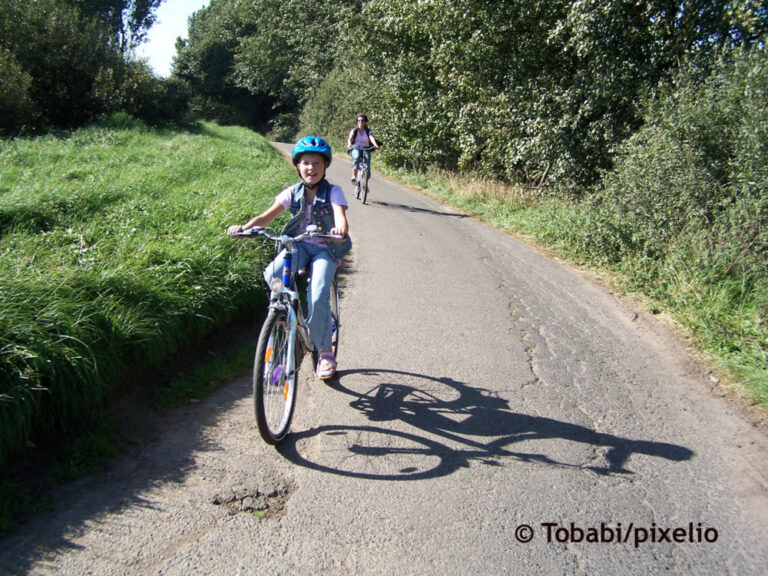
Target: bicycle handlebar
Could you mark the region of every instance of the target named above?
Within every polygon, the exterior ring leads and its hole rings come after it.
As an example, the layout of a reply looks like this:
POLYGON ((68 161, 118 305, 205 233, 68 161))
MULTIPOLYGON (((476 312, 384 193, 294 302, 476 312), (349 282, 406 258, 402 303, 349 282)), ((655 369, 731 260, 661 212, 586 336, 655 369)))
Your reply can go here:
POLYGON ((270 240, 280 242, 282 245, 290 242, 298 242, 310 237, 317 238, 341 240, 344 236, 337 234, 324 233, 319 230, 316 225, 309 225, 306 231, 296 236, 282 235, 273 235, 264 228, 256 226, 236 233, 227 233, 231 237, 245 237, 263 236, 270 240))
POLYGON ((374 151, 378 149, 374 146, 365 146, 355 145, 348 148, 348 151, 354 149, 359 149, 365 151, 374 151))

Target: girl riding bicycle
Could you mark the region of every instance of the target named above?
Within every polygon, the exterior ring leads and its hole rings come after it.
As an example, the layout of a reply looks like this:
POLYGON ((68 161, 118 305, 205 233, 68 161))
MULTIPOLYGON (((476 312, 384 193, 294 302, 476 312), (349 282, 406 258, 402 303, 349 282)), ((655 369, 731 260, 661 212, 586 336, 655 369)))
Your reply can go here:
POLYGON ((370 151, 362 149, 372 146, 377 150, 381 147, 374 137, 373 132, 368 126, 368 119, 366 115, 361 113, 356 116, 356 127, 349 132, 347 145, 348 150, 352 157, 353 169, 352 182, 356 182, 357 178, 357 173, 361 158, 364 156, 369 167, 370 165, 370 151))
MULTIPOLYGON (((297 142, 292 151, 292 161, 301 179, 298 184, 286 188, 277 195, 271 207, 245 224, 228 226, 227 233, 232 234, 254 227, 265 227, 287 208, 293 216, 281 233, 294 236, 306 231, 308 225, 317 225, 325 232, 342 236, 342 240, 329 242, 316 238, 309 238, 298 244, 294 256, 298 269, 309 269, 311 280, 308 290, 308 325, 312 344, 319 353, 316 371, 318 378, 325 380, 335 377, 337 363, 332 350, 332 331, 330 293, 332 283, 338 264, 351 247, 346 212, 348 204, 341 188, 328 182, 324 176, 332 158, 331 146, 320 137, 308 136, 297 142)), ((279 276, 282 267, 283 253, 281 252, 263 273, 269 285, 274 275, 279 276)))

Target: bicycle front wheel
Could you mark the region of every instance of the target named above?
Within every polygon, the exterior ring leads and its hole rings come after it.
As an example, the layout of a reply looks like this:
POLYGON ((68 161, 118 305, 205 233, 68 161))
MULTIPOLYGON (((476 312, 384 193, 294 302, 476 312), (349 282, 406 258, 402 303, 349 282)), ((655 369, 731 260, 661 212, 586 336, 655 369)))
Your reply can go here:
POLYGON ((273 445, 279 443, 287 435, 295 406, 300 356, 297 342, 291 342, 293 336, 288 325, 286 311, 270 310, 262 328, 257 346, 254 365, 253 382, 255 416, 260 434, 266 442, 273 445), (288 362, 292 349, 294 355, 293 362, 288 362))

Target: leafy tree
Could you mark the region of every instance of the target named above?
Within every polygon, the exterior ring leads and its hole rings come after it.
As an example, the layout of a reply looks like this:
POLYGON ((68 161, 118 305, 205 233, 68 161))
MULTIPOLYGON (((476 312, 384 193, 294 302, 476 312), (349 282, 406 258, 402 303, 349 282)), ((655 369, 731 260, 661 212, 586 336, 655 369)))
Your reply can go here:
POLYGON ((351 26, 352 45, 364 47, 362 75, 370 80, 362 88, 374 114, 385 120, 387 136, 394 149, 386 151, 390 161, 407 165, 434 164, 451 168, 471 169, 537 186, 546 182, 559 185, 561 189, 578 191, 596 182, 601 171, 610 167, 616 147, 643 124, 638 102, 661 80, 668 77, 685 57, 695 57, 704 68, 719 49, 760 42, 768 28, 766 5, 746 1, 731 3, 620 0, 616 2, 537 0, 503 3, 486 0, 374 0, 366 4, 359 25, 351 26))
POLYGON ((240 28, 237 12, 238 4, 226 0, 213 0, 208 7, 195 12, 189 20, 189 40, 177 39, 177 55, 175 59, 172 77, 186 84, 190 91, 190 108, 193 115, 227 124, 239 124, 259 128, 266 126, 272 107, 272 100, 263 94, 254 95, 236 83, 232 74, 234 57, 238 44, 238 36, 246 32, 240 28))
POLYGON ((768 30, 768 13, 765 6, 748 1, 725 3, 697 0, 686 2, 663 0, 600 2, 596 0, 585 0, 571 4, 564 18, 552 33, 549 41, 560 47, 561 60, 568 62, 567 73, 558 77, 558 103, 566 105, 561 111, 568 122, 559 132, 566 142, 573 142, 568 148, 567 161, 558 171, 560 180, 570 180, 580 187, 596 182, 600 170, 611 167, 615 147, 642 125, 642 112, 639 105, 645 92, 652 89, 659 81, 669 78, 684 60, 692 58, 706 69, 713 60, 712 55, 722 49, 757 42, 768 30))
POLYGON ((81 124, 101 112, 103 107, 94 94, 95 80, 103 68, 119 66, 121 59, 111 43, 110 33, 98 20, 84 18, 77 8, 54 0, 38 0, 34 2, 18 2, 4 0, 0 5, 0 32, 5 50, 13 56, 13 61, 29 80, 27 92, 30 106, 38 123, 60 126, 73 126, 81 124))
POLYGON ((148 31, 156 20, 156 10, 166 0, 69 0, 73 5, 78 7, 85 17, 95 17, 108 26, 122 54, 126 55, 140 45, 146 37, 148 31))
POLYGON ((367 110, 365 103, 362 99, 355 97, 361 95, 358 90, 359 82, 358 70, 345 68, 337 67, 320 83, 314 92, 309 98, 301 113, 299 125, 302 134, 314 134, 322 136, 333 146, 334 150, 342 150, 346 148, 348 132, 354 124, 354 118, 356 114, 367 110))
POLYGON ((553 62, 555 49, 548 44, 548 32, 562 15, 564 2, 518 2, 513 4, 475 0, 417 2, 413 0, 373 1, 366 6, 359 24, 351 26, 352 44, 361 47, 365 64, 358 75, 368 81, 361 85, 372 114, 379 117, 388 143, 386 154, 390 161, 414 167, 434 164, 449 168, 471 168, 509 176, 522 157, 520 150, 510 151, 510 144, 524 145, 521 139, 530 122, 519 122, 516 115, 531 99, 531 94, 547 88, 536 83, 539 78, 550 81, 554 76, 541 74, 541 66, 553 62))
POLYGON ((214 0, 190 20, 189 40, 179 45, 174 73, 189 82, 198 97, 195 107, 208 118, 228 119, 259 128, 278 118, 295 131, 299 114, 309 95, 334 67, 337 53, 337 44, 350 16, 360 9, 361 0, 321 0, 313 3, 310 10, 305 2, 294 0, 214 0), (251 118, 242 112, 251 111, 251 118))
POLYGON ((183 117, 185 106, 174 112, 167 106, 171 100, 182 106, 177 83, 172 90, 151 77, 146 67, 132 60, 133 50, 144 38, 155 18, 154 12, 163 0, 0 0, 0 76, 4 80, 0 87, 0 130, 10 135, 21 130, 30 131, 49 126, 75 127, 109 112, 120 110, 141 114, 149 122, 159 121, 160 116, 176 119, 183 117))

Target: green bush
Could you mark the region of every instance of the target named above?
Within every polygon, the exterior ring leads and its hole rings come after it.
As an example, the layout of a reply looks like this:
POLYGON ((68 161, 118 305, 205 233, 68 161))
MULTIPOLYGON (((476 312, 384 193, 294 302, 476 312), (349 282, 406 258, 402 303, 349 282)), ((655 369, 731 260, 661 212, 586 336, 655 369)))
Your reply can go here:
POLYGON ((140 119, 150 125, 156 126, 170 123, 183 124, 189 122, 189 93, 187 84, 177 78, 165 79, 156 77, 148 65, 141 61, 130 61, 118 67, 102 70, 96 80, 94 90, 99 100, 103 102, 106 110, 119 111, 130 116, 140 119))
POLYGON ((20 128, 34 121, 33 113, 34 106, 29 93, 32 80, 29 74, 24 71, 13 54, 3 47, 0 51, 0 135, 14 133, 20 128))
MULTIPOLYGON (((713 72, 703 80, 695 67, 680 75, 646 106, 645 125, 623 148, 616 170, 605 175, 604 188, 587 202, 591 221, 580 236, 583 250, 601 261, 617 265, 630 274, 637 286, 650 295, 664 299, 685 320, 705 347, 723 357, 726 364, 749 379, 765 378, 768 343, 768 197, 768 63, 764 50, 740 50, 720 59, 713 72)), ((768 385, 764 382, 755 394, 762 402, 768 400, 768 385)))

